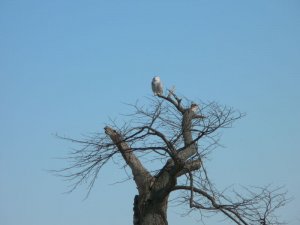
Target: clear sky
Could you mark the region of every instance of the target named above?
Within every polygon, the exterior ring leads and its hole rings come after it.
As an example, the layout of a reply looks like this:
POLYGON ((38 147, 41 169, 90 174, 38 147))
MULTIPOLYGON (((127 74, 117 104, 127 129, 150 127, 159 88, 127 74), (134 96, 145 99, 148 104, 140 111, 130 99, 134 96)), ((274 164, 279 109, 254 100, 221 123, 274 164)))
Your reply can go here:
MULTIPOLYGON (((248 114, 231 129, 224 131, 221 143, 225 146, 212 154, 209 166, 211 176, 217 186, 225 187, 231 184, 254 185, 272 184, 276 186, 284 185, 293 201, 281 211, 281 215, 292 225, 300 224, 300 153, 299 148, 300 130, 300 2, 287 0, 217 1, 202 0, 180 1, 176 0, 146 1, 87 1, 0 0, 0 223, 4 225, 67 225, 131 224, 133 200, 136 190, 132 182, 110 185, 126 176, 122 171, 111 164, 104 168, 89 198, 83 201, 87 187, 81 187, 72 194, 61 194, 68 189, 68 183, 44 171, 65 166, 65 161, 53 159, 64 155, 74 145, 54 138, 53 133, 78 138, 85 134, 102 130, 109 117, 116 118, 129 108, 122 103, 133 103, 138 99, 142 102, 151 95, 150 83, 153 75, 159 75, 167 88, 175 84, 177 92, 193 100, 214 101, 234 107, 248 114)), ((195 215, 185 218, 180 217, 180 208, 171 207, 168 214, 170 225, 199 224, 195 215)))

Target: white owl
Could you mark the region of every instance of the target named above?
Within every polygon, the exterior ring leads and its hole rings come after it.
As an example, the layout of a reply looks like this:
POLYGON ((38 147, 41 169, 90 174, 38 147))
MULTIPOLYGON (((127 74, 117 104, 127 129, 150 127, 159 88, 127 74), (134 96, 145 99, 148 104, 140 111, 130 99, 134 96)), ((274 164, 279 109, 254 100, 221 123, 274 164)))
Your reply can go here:
POLYGON ((152 79, 152 88, 154 95, 162 95, 163 93, 163 87, 162 83, 160 79, 160 77, 156 76, 152 79))
POLYGON ((193 113, 197 113, 198 109, 199 111, 199 106, 197 104, 193 103, 192 102, 190 109, 191 107, 191 109, 193 113))

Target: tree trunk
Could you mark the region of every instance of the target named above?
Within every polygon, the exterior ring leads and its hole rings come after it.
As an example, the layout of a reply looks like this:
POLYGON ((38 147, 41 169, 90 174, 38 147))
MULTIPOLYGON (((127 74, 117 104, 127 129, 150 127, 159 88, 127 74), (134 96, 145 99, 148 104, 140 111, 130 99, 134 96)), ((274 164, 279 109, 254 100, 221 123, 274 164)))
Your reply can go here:
POLYGON ((109 127, 105 127, 105 133, 110 136, 111 139, 121 153, 124 159, 131 169, 139 194, 135 196, 134 203, 134 210, 133 225, 168 225, 167 218, 167 207, 168 199, 170 191, 176 184, 176 175, 179 171, 178 170, 179 168, 175 167, 174 163, 169 163, 173 160, 168 161, 164 168, 154 177, 150 174, 135 155, 133 151, 128 144, 124 139, 118 132, 113 129, 109 127))
POLYGON ((167 209, 168 197, 166 197, 162 200, 158 199, 148 200, 147 201, 145 197, 141 197, 137 194, 134 199, 134 211, 133 224, 136 225, 168 225, 167 218, 167 209))

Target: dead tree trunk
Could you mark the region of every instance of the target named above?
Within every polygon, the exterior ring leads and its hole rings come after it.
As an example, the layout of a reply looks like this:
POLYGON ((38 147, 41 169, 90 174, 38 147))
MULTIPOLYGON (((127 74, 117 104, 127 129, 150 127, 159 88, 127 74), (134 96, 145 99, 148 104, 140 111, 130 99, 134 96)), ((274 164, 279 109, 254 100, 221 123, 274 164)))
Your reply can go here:
POLYGON ((136 195, 134 199, 134 210, 133 225, 167 225, 167 210, 168 198, 170 193, 176 185, 177 181, 177 177, 194 170, 199 169, 201 165, 199 160, 192 160, 188 162, 186 160, 193 155, 197 151, 193 142, 191 132, 191 124, 194 114, 192 109, 185 110, 178 104, 179 109, 183 115, 182 122, 182 132, 186 147, 182 149, 178 152, 172 144, 163 134, 149 126, 142 127, 162 139, 168 148, 168 153, 171 157, 157 175, 152 176, 142 164, 136 156, 131 148, 121 134, 109 127, 105 127, 105 132, 110 138, 122 155, 127 165, 131 168, 133 176, 140 195, 136 195))
POLYGON ((153 176, 147 171, 136 157, 132 150, 128 145, 122 138, 120 134, 111 128, 106 126, 105 130, 111 139, 118 148, 122 155, 124 159, 131 169, 135 181, 140 195, 136 195, 134 201, 134 225, 167 225, 167 206, 169 194, 171 190, 175 187, 176 183, 177 173, 184 168, 177 164, 175 167, 174 161, 170 160, 157 176, 153 176))
POLYGON ((111 128, 106 126, 105 130, 115 144, 118 148, 126 162, 130 167, 140 195, 136 195, 134 199, 134 225, 167 225, 167 204, 168 200, 169 192, 176 184, 175 180, 169 174, 170 170, 167 168, 161 172, 158 176, 154 177, 147 171, 136 157, 131 149, 127 144, 122 138, 121 135, 111 128))
POLYGON ((136 195, 134 201, 134 225, 166 225, 168 224, 167 219, 167 207, 168 197, 163 198, 165 199, 159 199, 147 200, 143 197, 145 196, 136 195))

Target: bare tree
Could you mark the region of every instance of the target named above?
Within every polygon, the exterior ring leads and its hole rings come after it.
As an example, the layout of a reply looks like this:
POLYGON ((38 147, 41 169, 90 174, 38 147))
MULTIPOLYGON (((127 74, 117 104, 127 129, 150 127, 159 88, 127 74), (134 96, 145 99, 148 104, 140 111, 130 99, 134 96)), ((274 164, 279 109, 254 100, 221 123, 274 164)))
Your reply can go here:
POLYGON ((168 225, 167 218, 168 201, 171 192, 178 192, 177 202, 188 205, 191 211, 198 210, 202 215, 209 216, 218 214, 238 225, 270 225, 281 224, 273 212, 286 203, 285 193, 278 189, 273 189, 269 186, 261 188, 245 188, 240 192, 231 189, 219 191, 210 181, 205 168, 205 160, 208 154, 217 146, 221 129, 231 127, 233 122, 241 118, 243 114, 226 106, 222 106, 214 102, 210 103, 204 103, 200 106, 176 95, 174 90, 169 90, 167 95, 158 95, 149 99, 150 104, 146 107, 137 103, 133 105, 134 112, 128 116, 130 120, 121 126, 114 124, 105 127, 103 133, 85 140, 66 139, 84 145, 81 149, 72 151, 69 156, 70 166, 57 172, 73 182, 73 189, 83 183, 89 183, 89 190, 92 188, 100 170, 109 160, 121 160, 131 171, 131 176, 135 182, 138 192, 134 199, 134 212, 133 221, 134 225, 168 225))

